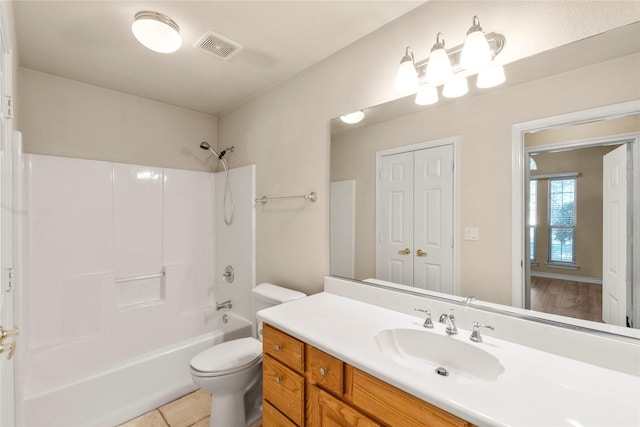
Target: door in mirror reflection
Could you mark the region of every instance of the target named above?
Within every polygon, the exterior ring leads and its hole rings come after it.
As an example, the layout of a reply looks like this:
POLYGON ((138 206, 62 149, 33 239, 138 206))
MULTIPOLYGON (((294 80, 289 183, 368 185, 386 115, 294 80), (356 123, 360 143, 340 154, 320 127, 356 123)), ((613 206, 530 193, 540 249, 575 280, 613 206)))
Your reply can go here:
POLYGON ((632 311, 627 309, 627 237, 628 233, 627 208, 628 148, 626 144, 603 156, 603 283, 603 305, 602 309, 603 319, 606 323, 622 326, 627 326, 627 313, 632 311))
POLYGON ((453 191, 453 160, 454 152, 452 144, 437 147, 391 154, 380 156, 379 166, 378 219, 379 253, 377 267, 379 279, 440 292, 454 293, 453 280, 453 191))

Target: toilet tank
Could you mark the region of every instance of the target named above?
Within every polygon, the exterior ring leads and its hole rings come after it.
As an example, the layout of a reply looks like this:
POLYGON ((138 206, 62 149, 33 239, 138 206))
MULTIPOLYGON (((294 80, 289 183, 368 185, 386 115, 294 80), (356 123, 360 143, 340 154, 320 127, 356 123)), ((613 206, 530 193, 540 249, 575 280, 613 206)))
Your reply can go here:
MULTIPOLYGON (((252 289, 252 301, 254 318, 257 321, 256 313, 261 310, 277 305, 299 299, 307 296, 304 293, 268 283, 262 283, 252 289)), ((258 337, 261 339, 261 324, 257 324, 258 337)))

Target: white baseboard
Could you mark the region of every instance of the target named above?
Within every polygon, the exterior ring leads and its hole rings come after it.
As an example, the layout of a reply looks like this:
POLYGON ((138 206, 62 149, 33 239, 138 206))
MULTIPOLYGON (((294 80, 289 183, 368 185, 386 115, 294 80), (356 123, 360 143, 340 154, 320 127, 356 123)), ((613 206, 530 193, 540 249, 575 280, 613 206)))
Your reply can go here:
POLYGON ((532 277, 539 277, 555 279, 575 281, 602 285, 602 279, 597 278, 569 275, 554 273, 540 272, 536 272, 532 271, 531 274, 532 277))

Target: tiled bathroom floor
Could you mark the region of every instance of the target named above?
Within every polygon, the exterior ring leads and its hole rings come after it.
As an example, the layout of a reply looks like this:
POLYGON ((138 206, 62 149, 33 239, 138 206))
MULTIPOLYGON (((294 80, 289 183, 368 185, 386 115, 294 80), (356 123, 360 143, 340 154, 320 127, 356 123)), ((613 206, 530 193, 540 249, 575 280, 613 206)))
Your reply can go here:
MULTIPOLYGON (((130 421, 119 427, 209 427, 210 404, 211 395, 204 391, 198 390, 130 421)), ((262 423, 258 422, 251 427, 262 427, 262 423)))

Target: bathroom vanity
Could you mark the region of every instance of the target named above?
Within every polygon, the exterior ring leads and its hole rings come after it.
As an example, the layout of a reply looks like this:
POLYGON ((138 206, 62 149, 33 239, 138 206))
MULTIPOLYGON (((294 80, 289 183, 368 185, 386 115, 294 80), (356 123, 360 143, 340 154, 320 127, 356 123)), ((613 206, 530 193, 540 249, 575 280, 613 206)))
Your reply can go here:
POLYGON ((354 426, 370 427, 386 425, 395 426, 470 426, 471 424, 378 379, 265 323, 263 330, 264 346, 263 373, 263 425, 268 426, 354 426))
POLYGON ((640 376, 604 368, 493 337, 489 331, 481 330, 483 342, 471 342, 471 331, 458 325, 459 334, 449 336, 434 312, 434 329, 423 328, 423 318, 324 292, 306 298, 262 311, 258 315, 264 321, 263 398, 264 426, 482 426, 545 425, 617 426, 640 425, 640 376), (449 371, 449 376, 436 372, 439 367, 449 371))

